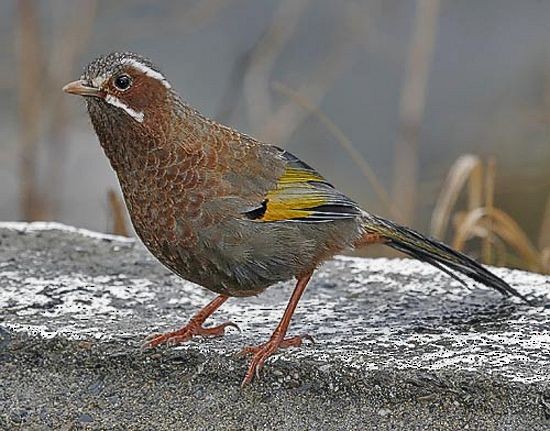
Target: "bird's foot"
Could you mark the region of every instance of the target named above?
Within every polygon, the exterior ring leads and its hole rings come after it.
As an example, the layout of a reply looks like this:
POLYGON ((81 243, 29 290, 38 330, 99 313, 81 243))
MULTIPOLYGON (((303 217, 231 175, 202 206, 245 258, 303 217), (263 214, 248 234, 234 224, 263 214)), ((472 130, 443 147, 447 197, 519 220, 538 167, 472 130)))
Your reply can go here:
POLYGON ((258 346, 249 346, 244 348, 239 354, 241 357, 249 354, 253 354, 248 369, 242 382, 241 387, 245 386, 251 382, 255 376, 259 379, 259 373, 268 357, 275 353, 277 350, 292 347, 300 347, 303 343, 305 339, 313 343, 314 341, 312 337, 308 334, 301 336, 296 336, 285 339, 281 337, 272 337, 269 341, 258 346))
POLYGON ((231 322, 227 322, 217 326, 205 328, 199 323, 191 320, 187 325, 176 331, 159 334, 153 334, 146 338, 142 346, 143 348, 147 349, 154 348, 162 344, 175 345, 183 343, 189 340, 195 336, 216 337, 223 336, 227 327, 233 327, 240 331, 240 328, 235 324, 231 322))

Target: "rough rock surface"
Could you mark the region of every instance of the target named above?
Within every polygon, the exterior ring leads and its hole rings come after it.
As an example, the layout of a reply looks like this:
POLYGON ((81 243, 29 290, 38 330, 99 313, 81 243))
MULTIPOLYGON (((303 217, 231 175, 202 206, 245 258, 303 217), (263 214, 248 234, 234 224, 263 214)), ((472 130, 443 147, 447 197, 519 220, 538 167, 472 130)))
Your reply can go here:
POLYGON ((0 429, 290 430, 446 429, 550 430, 550 277, 513 270, 494 269, 521 292, 536 298, 532 307, 477 285, 468 290, 438 271, 414 260, 338 258, 324 265, 314 277, 294 317, 290 334, 314 334, 317 343, 284 352, 269 360, 260 379, 244 390, 239 388, 247 362, 234 356, 243 346, 265 341, 281 316, 292 287, 291 283, 274 286, 258 298, 229 300, 212 318, 211 323, 231 320, 242 328, 219 339, 197 339, 182 346, 140 351, 140 342, 148 333, 176 328, 214 295, 176 277, 154 260, 138 242, 54 224, 4 223, 0 225, 0 429))

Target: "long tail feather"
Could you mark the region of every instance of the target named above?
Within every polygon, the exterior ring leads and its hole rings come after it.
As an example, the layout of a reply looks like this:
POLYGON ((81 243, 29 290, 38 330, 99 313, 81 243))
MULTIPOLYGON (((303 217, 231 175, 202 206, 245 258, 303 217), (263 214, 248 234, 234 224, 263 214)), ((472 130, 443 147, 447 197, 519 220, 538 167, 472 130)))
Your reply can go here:
POLYGON ((485 268, 473 259, 434 239, 426 237, 411 229, 382 218, 366 213, 365 218, 365 228, 368 233, 375 233, 381 235, 385 240, 385 244, 410 256, 426 262, 443 271, 465 285, 464 281, 457 276, 457 272, 485 285, 495 289, 504 295, 513 295, 529 303, 527 298, 503 280, 485 268))

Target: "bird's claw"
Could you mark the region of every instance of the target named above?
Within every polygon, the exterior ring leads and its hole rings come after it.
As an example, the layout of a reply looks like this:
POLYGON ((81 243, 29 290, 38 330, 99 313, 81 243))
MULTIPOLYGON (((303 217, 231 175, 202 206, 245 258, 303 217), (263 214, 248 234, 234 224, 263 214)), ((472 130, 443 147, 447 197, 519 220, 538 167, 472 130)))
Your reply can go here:
POLYGON ((176 331, 159 334, 152 334, 145 338, 141 349, 151 349, 163 344, 170 345, 177 345, 189 340, 195 336, 215 337, 224 336, 226 327, 232 327, 236 329, 240 332, 240 328, 233 322, 226 322, 217 326, 205 328, 199 324, 192 322, 176 331))
POLYGON ((238 353, 238 357, 243 357, 249 354, 254 354, 249 364, 249 367, 241 384, 241 388, 243 388, 252 381, 253 377, 260 378, 260 372, 264 365, 266 360, 279 349, 283 349, 291 347, 300 347, 303 343, 305 339, 314 344, 314 339, 308 334, 297 336, 285 339, 280 339, 274 338, 265 343, 258 346, 248 346, 244 348, 238 353))

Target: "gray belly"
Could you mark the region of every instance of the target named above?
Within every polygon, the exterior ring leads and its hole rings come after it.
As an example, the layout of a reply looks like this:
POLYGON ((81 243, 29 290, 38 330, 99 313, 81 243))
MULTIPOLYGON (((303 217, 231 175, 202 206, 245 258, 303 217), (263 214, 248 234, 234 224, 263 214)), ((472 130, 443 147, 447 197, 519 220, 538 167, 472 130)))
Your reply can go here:
POLYGON ((352 244, 360 235, 360 221, 355 219, 320 223, 286 222, 258 222, 234 219, 202 230, 197 233, 198 241, 191 247, 172 242, 163 244, 161 254, 151 250, 161 262, 183 278, 200 285, 212 291, 230 296, 250 296, 258 294, 272 284, 291 279, 314 269, 319 263, 352 244))

